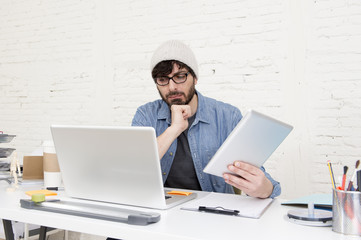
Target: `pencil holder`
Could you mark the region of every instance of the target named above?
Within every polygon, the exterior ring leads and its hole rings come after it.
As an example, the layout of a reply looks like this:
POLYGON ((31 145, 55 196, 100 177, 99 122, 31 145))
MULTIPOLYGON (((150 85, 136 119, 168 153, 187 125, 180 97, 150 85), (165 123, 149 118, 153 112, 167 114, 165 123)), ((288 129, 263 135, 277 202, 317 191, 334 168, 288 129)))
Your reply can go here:
POLYGON ((332 209, 333 213, 333 221, 332 230, 339 233, 351 235, 361 235, 361 192, 355 191, 344 191, 333 189, 333 205, 332 209))

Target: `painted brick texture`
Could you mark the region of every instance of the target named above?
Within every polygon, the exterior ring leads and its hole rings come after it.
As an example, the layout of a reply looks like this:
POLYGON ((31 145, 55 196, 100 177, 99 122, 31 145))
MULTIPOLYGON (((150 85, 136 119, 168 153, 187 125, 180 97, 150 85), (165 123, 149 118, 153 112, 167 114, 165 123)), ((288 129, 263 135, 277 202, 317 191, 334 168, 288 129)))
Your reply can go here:
POLYGON ((200 68, 200 77, 196 88, 205 95, 238 106, 244 113, 250 107, 294 125, 295 129, 289 137, 266 163, 267 170, 283 185, 282 197, 289 198, 315 192, 330 192, 331 185, 326 164, 328 159, 334 162, 336 174, 340 174, 344 163, 351 167, 361 156, 361 22, 361 2, 357 0, 315 0, 311 1, 281 0, 237 1, 233 0, 213 1, 140 1, 119 1, 81 0, 47 1, 3 0, 0 7, 0 130, 17 136, 16 140, 7 146, 17 147, 20 156, 28 154, 40 147, 42 142, 51 138, 49 124, 66 124, 129 125, 137 107, 159 97, 150 75, 149 63, 152 53, 161 42, 170 39, 179 39, 189 44, 196 54, 200 68))

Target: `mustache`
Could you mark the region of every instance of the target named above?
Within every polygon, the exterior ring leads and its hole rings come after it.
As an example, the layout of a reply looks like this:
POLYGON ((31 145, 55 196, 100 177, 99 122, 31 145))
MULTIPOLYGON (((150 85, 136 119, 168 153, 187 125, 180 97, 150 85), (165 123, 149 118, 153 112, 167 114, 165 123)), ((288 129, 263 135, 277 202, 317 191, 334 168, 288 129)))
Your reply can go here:
POLYGON ((166 96, 166 98, 176 95, 181 95, 185 96, 185 93, 184 92, 176 91, 171 91, 173 92, 169 92, 166 96))

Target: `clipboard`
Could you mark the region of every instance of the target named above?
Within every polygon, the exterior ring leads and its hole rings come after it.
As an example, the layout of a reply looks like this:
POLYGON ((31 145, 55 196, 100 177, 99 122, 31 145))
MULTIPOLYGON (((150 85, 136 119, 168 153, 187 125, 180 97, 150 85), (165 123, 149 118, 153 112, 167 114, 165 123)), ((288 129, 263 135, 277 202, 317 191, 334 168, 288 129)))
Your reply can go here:
POLYGON ((204 197, 190 202, 184 205, 181 209, 184 210, 201 212, 224 215, 240 217, 253 218, 257 219, 261 217, 268 207, 274 200, 271 198, 263 199, 240 195, 219 193, 213 192, 204 197))

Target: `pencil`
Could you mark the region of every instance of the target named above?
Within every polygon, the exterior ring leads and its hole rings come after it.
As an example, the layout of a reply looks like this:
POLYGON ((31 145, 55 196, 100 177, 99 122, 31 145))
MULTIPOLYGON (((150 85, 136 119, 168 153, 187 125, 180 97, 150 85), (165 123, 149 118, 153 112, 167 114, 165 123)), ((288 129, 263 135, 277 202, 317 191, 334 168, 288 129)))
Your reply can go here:
POLYGON ((335 180, 334 181, 334 176, 331 163, 329 159, 329 161, 327 163, 329 170, 331 178, 332 186, 335 190, 336 189, 335 180))

